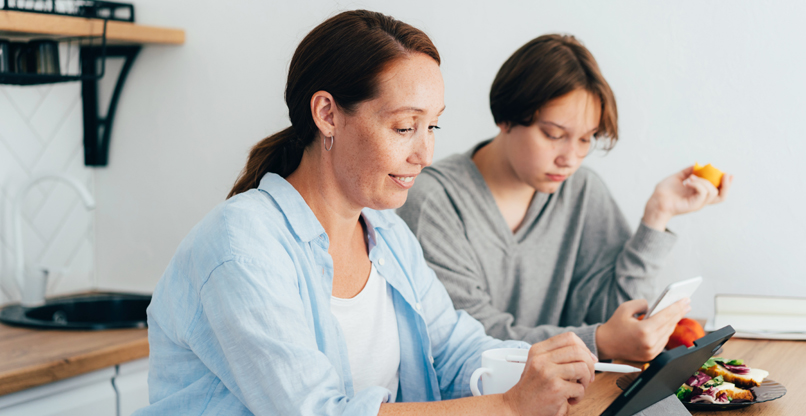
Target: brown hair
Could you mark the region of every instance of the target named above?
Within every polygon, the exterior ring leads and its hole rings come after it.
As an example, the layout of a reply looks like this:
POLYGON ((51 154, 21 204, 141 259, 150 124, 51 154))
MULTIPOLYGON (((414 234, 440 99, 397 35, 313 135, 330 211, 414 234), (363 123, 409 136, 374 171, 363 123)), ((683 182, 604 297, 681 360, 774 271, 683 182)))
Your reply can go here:
POLYGON ((291 60, 285 93, 285 97, 292 126, 262 140, 251 149, 246 165, 229 194, 228 198, 258 186, 261 179, 269 171, 286 177, 296 170, 301 161, 304 150, 317 137, 318 129, 312 118, 310 103, 313 94, 319 91, 326 91, 332 95, 337 105, 346 112, 353 112, 358 103, 375 98, 378 92, 378 77, 391 62, 414 52, 428 55, 439 64, 440 58, 437 50, 427 35, 417 28, 380 13, 364 10, 341 12, 317 26, 301 41, 291 60))
POLYGON ((527 126, 531 125, 537 112, 550 100, 560 97, 577 89, 583 89, 598 97, 601 103, 601 117, 595 138, 609 140, 606 149, 612 148, 618 139, 617 110, 614 94, 602 74, 592 54, 575 37, 568 35, 551 34, 541 36, 529 42, 516 51, 502 66, 496 76, 490 91, 490 106, 496 124, 504 123, 527 126))

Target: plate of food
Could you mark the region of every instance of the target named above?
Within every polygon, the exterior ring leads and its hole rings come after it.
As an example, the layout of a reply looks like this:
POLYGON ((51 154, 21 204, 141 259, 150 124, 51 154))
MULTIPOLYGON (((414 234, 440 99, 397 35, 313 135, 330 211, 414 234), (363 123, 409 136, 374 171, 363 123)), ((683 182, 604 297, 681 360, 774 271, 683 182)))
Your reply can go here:
MULTIPOLYGON (((677 390, 677 396, 689 410, 723 410, 736 409, 758 403, 774 400, 784 396, 787 391, 783 385, 767 378, 768 372, 761 369, 748 367, 742 360, 733 360, 720 357, 712 357, 677 390)), ((632 373, 617 379, 617 386, 623 390, 641 373, 632 373)))

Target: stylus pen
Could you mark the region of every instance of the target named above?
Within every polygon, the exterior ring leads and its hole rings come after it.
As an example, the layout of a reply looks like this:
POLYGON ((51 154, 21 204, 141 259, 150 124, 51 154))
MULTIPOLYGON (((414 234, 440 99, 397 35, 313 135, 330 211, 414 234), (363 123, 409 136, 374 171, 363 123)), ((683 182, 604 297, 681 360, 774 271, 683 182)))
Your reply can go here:
MULTIPOLYGON (((641 372, 642 370, 638 368, 627 365, 607 363, 601 363, 597 362, 594 366, 595 371, 604 372, 626 373, 641 372)), ((508 362, 521 363, 526 363, 526 357, 521 355, 511 355, 506 355, 506 359, 508 362)))

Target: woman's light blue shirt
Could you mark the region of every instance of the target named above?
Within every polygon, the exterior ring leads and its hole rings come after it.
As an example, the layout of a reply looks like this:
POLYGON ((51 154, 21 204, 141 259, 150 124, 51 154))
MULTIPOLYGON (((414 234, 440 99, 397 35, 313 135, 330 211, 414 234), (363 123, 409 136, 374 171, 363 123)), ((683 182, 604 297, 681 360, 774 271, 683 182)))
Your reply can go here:
POLYGON ((151 405, 139 411, 138 415, 192 414, 197 415, 376 415, 380 406, 394 395, 397 401, 432 401, 469 396, 469 375, 480 366, 481 353, 490 348, 530 346, 518 341, 500 341, 485 335, 483 326, 463 311, 455 311, 447 292, 423 259, 421 247, 404 222, 391 211, 363 210, 372 242, 369 258, 391 286, 400 340, 400 381, 397 393, 376 386, 354 393, 346 345, 337 321, 330 311, 334 262, 328 253, 328 236, 297 190, 278 175, 266 174, 257 188, 238 195, 217 206, 185 237, 156 288, 148 312, 150 354, 149 391, 151 405))

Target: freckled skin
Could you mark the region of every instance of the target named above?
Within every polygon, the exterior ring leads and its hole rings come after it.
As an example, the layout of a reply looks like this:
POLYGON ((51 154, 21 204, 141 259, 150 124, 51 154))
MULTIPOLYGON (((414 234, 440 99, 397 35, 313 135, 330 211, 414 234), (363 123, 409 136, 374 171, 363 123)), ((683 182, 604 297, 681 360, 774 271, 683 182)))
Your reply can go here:
POLYGON ((328 251, 334 261, 333 296, 350 299, 362 290, 368 278, 370 269, 364 230, 359 220, 361 209, 367 207, 379 210, 398 208, 406 201, 408 187, 413 183, 396 182, 391 176, 413 177, 432 162, 434 139, 433 129, 444 107, 444 87, 438 64, 431 58, 423 54, 413 54, 393 61, 379 76, 378 92, 376 97, 358 104, 350 114, 336 105, 332 96, 326 91, 318 91, 311 99, 312 116, 319 130, 319 136, 306 148, 299 166, 287 179, 299 192, 324 228, 330 241, 328 251), (325 143, 330 147, 330 136, 334 136, 332 147, 328 152, 325 143))
POLYGON ((444 105, 444 87, 439 67, 433 59, 423 54, 416 55, 396 61, 381 76, 378 98, 360 103, 353 114, 344 114, 340 121, 336 120, 335 143, 331 151, 333 170, 337 184, 344 194, 348 196, 356 206, 378 209, 388 209, 400 207, 406 201, 407 191, 393 181, 388 175, 416 175, 433 160, 434 134, 428 127, 435 125, 444 105), (403 107, 423 108, 423 113, 408 111, 392 114, 390 112, 403 107), (395 129, 414 129, 401 134, 395 129))

